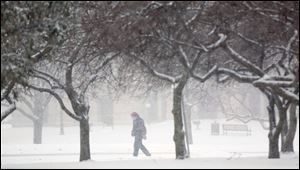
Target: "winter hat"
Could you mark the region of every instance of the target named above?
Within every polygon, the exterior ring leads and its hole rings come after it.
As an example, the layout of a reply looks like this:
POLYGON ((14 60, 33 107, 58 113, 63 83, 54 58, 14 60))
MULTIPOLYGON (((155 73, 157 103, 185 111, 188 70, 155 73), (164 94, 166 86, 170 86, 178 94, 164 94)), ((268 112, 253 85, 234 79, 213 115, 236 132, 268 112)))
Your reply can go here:
POLYGON ((132 112, 131 115, 131 117, 138 117, 138 113, 134 112, 132 112))

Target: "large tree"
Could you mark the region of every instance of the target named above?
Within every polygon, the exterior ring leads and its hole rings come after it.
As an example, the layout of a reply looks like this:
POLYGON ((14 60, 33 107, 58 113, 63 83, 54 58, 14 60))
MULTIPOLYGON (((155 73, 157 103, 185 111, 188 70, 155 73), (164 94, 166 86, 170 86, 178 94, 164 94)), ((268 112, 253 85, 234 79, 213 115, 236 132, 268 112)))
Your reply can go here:
MULTIPOLYGON (((70 46, 66 45, 66 47, 70 48, 65 55, 66 60, 59 59, 56 64, 52 64, 47 62, 42 67, 49 67, 56 68, 61 71, 61 74, 63 74, 64 78, 63 80, 59 80, 54 77, 50 72, 43 72, 38 69, 33 69, 34 75, 33 73, 32 77, 38 78, 48 83, 48 88, 40 87, 35 84, 26 83, 26 86, 30 88, 41 92, 45 92, 50 94, 54 96, 59 103, 62 109, 72 118, 78 121, 80 125, 80 161, 88 160, 92 157, 90 156, 89 133, 89 108, 90 108, 88 100, 88 88, 95 82, 100 80, 104 75, 100 73, 104 67, 108 64, 110 60, 117 56, 117 54, 107 53, 106 54, 98 51, 87 46, 87 44, 81 44, 78 46, 76 42, 75 46, 70 46), (71 110, 66 106, 65 102, 62 98, 63 93, 67 96, 72 108, 71 110), (55 89, 59 90, 60 92, 55 91, 55 89)), ((74 39, 75 42, 78 39, 74 39)))
MULTIPOLYGON (((207 24, 202 27, 198 19, 209 4, 205 2, 124 2, 102 3, 94 3, 95 10, 91 10, 87 18, 90 24, 85 29, 100 33, 104 32, 109 35, 106 41, 111 48, 122 53, 124 57, 136 64, 144 71, 160 80, 164 80, 173 86, 173 108, 172 112, 174 117, 174 138, 176 155, 176 159, 184 159, 186 156, 183 124, 182 99, 184 88, 189 80, 192 78, 191 74, 197 67, 199 61, 204 55, 217 49, 226 38, 223 34, 214 34, 213 28, 207 24), (95 26, 103 22, 105 16, 111 20, 101 27, 95 26), (100 14, 95 11, 99 9, 102 9, 100 14), (194 43, 197 48, 192 48, 194 43)), ((216 67, 211 67, 207 70, 199 70, 199 73, 208 73, 203 76, 193 76, 202 82, 206 81, 212 74, 216 67)), ((104 37, 94 37, 102 42, 104 37)))
MULTIPOLYGON (((249 83, 258 88, 266 95, 270 103, 268 109, 269 113, 270 129, 269 137, 270 147, 269 158, 278 158, 279 154, 278 139, 282 130, 283 126, 286 121, 286 111, 291 103, 299 106, 299 46, 298 25, 299 15, 298 2, 233 2, 219 3, 216 7, 221 14, 217 19, 227 24, 219 25, 220 29, 226 32, 229 38, 223 48, 225 55, 230 57, 234 62, 229 65, 236 63, 238 64, 232 67, 233 69, 218 68, 218 74, 226 74, 242 82, 249 83), (274 104, 278 110, 279 118, 278 123, 275 118, 274 104), (234 8, 235 13, 228 11, 228 7, 234 8)), ((291 131, 295 131, 292 125, 291 131)), ((295 133, 290 133, 290 136, 295 133)))
POLYGON ((1 103, 6 101, 11 105, 5 112, 1 114, 1 122, 11 113, 15 110, 15 99, 17 98, 17 94, 20 88, 15 85, 19 83, 20 78, 23 80, 27 79, 33 65, 43 60, 48 58, 48 54, 64 40, 64 32, 71 27, 68 20, 72 13, 72 3, 68 2, 35 2, 13 1, 1 1, 1 103), (12 92, 15 97, 11 97, 12 92))

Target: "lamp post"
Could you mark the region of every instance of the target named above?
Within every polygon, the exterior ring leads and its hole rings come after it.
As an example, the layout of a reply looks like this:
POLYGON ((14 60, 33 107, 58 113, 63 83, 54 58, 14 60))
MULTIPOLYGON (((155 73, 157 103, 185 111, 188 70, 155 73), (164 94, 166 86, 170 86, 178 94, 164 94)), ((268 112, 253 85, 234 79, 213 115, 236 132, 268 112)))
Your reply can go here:
POLYGON ((190 152, 189 143, 190 145, 189 136, 190 134, 188 133, 187 120, 185 111, 184 106, 184 96, 182 99, 181 106, 183 118, 183 122, 186 134, 185 132, 185 135, 186 143, 185 141, 186 145, 186 157, 189 158, 190 156, 190 152))
POLYGON ((150 103, 146 103, 145 107, 146 107, 147 121, 148 122, 150 123, 151 121, 150 122, 151 118, 151 114, 150 110, 151 108, 151 104, 150 103))

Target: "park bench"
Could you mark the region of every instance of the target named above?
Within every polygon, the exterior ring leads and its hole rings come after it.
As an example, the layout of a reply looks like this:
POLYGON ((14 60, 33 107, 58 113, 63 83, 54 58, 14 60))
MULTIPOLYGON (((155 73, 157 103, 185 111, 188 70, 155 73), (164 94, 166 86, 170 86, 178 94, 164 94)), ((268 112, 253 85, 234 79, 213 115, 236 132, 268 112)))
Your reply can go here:
POLYGON ((220 124, 216 122, 215 122, 211 124, 211 135, 219 135, 220 133, 220 124))
POLYGON ((223 124, 223 135, 227 135, 229 131, 230 132, 245 132, 247 136, 250 135, 251 135, 251 131, 250 127, 249 129, 247 125, 235 124, 223 124))

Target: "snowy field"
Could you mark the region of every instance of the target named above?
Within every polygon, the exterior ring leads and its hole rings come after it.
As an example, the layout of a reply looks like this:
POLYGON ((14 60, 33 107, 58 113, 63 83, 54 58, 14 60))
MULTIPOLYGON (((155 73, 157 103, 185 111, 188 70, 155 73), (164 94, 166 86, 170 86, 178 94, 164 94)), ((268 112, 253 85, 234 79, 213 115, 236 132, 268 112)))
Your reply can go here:
MULTIPOLYGON (((1 168, 226 168, 230 169, 235 168, 292 168, 299 169, 299 134, 298 130, 295 140, 295 146, 296 154, 282 155, 282 159, 278 160, 267 160, 268 146, 267 131, 263 130, 259 124, 254 122, 248 124, 252 131, 252 135, 248 136, 241 134, 234 134, 214 136, 210 135, 210 126, 213 120, 202 120, 200 126, 199 130, 193 127, 194 144, 190 145, 191 155, 190 159, 182 161, 178 160, 174 160, 174 144, 172 140, 173 130, 173 121, 148 125, 148 138, 144 143, 152 153, 152 157, 145 157, 141 152, 138 158, 132 157, 133 139, 130 135, 131 126, 100 127, 94 126, 91 129, 91 144, 92 160, 87 162, 79 163, 79 127, 69 127, 65 128, 65 135, 59 135, 59 128, 49 127, 44 128, 43 141, 42 145, 32 145, 32 128, 9 128, 1 125, 1 168)), ((217 121, 222 124, 223 120, 217 121)), ((236 122, 225 122, 228 123, 238 123, 236 122)))

